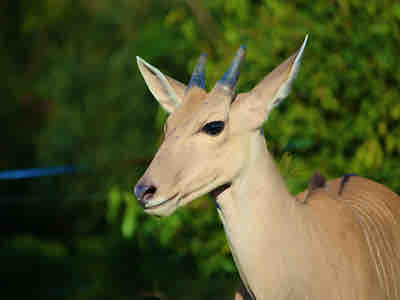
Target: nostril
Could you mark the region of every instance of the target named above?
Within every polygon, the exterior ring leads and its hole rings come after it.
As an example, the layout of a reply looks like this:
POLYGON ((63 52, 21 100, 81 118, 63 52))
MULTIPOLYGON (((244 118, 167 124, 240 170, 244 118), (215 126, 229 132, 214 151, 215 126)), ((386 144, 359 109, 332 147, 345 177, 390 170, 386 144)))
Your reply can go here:
POLYGON ((147 200, 149 198, 153 198, 151 197, 155 194, 156 190, 156 187, 152 186, 151 186, 145 191, 143 196, 144 200, 147 200))
POLYGON ((152 198, 156 191, 157 190, 155 186, 151 185, 137 184, 134 189, 134 194, 141 204, 145 204, 144 203, 152 198))

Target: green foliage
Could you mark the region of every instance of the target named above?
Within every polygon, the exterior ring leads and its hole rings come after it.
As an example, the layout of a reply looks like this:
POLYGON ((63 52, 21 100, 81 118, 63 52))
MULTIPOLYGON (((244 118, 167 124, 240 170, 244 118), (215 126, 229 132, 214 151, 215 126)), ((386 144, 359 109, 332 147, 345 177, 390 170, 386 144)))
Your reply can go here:
POLYGON ((306 34, 310 35, 301 70, 291 94, 285 102, 272 113, 264 128, 269 147, 277 159, 292 193, 303 190, 315 169, 331 178, 347 173, 355 173, 378 180, 400 193, 400 60, 400 6, 397 0, 340 0, 331 2, 298 0, 291 1, 265 0, 148 1, 102 0, 93 1, 9 0, 2 6, 2 43, 7 46, 0 49, 2 101, 1 126, 6 129, 3 135, 4 156, 0 161, 1 169, 68 164, 83 166, 82 174, 0 185, 0 190, 8 196, 20 193, 23 199, 36 195, 35 200, 21 201, 2 209, 2 226, 9 229, 3 240, 2 257, 8 258, 2 269, 2 279, 10 288, 4 292, 17 297, 80 299, 144 299, 146 294, 163 295, 170 299, 229 299, 238 279, 221 226, 212 203, 205 196, 165 220, 145 215, 132 195, 132 188, 151 160, 160 143, 162 127, 166 114, 154 101, 136 67, 135 56, 141 56, 167 74, 186 83, 200 52, 209 53, 207 68, 207 87, 211 88, 224 72, 238 46, 245 43, 248 50, 238 89, 245 92, 299 47, 306 34))

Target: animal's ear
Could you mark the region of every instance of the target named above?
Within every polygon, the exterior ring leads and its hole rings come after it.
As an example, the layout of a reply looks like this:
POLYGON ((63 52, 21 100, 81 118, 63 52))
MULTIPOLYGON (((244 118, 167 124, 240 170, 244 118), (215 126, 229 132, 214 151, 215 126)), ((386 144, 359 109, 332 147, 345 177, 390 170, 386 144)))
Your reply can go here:
POLYGON ((231 114, 232 120, 237 124, 243 125, 248 129, 255 129, 261 127, 267 118, 270 111, 281 102, 284 98, 288 96, 290 89, 299 70, 301 60, 308 37, 307 35, 300 49, 272 71, 248 93, 239 94, 231 109, 231 114))
POLYGON ((137 57, 137 63, 140 71, 148 87, 153 95, 160 104, 167 112, 171 113, 181 104, 186 86, 182 83, 163 74, 162 72, 139 57, 137 57))

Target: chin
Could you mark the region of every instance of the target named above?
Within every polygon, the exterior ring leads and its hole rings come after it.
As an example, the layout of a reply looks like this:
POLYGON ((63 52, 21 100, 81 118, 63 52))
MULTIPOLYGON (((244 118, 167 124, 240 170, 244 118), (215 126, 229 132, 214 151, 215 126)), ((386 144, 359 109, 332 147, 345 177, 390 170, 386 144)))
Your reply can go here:
POLYGON ((175 211, 178 207, 178 200, 177 202, 174 198, 175 201, 169 201, 160 205, 153 207, 145 208, 144 211, 149 214, 151 215, 155 215, 161 217, 169 216, 170 215, 175 212, 175 211))
POLYGON ((166 217, 170 215, 174 212, 175 212, 176 208, 170 208, 159 207, 155 208, 151 208, 143 210, 148 214, 153 215, 160 217, 166 217))

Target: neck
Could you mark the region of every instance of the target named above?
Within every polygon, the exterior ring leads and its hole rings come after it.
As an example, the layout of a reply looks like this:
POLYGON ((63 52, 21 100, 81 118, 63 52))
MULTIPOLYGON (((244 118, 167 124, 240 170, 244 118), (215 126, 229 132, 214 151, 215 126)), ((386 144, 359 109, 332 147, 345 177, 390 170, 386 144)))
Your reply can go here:
MULTIPOLYGON (((266 149, 264 137, 255 133, 249 140, 249 157, 248 164, 237 178, 233 181, 231 186, 218 195, 217 200, 219 213, 223 223, 231 249, 243 281, 253 292, 257 298, 265 298, 265 295, 277 296, 268 290, 271 286, 283 285, 280 279, 288 277, 287 267, 291 262, 287 261, 293 256, 287 254, 296 246, 295 241, 301 242, 299 235, 299 227, 300 219, 297 215, 295 199, 289 193, 283 179, 279 173, 271 156, 266 149), (258 281, 262 277, 262 282, 258 281)), ((299 265, 295 263, 291 266, 299 265)))

